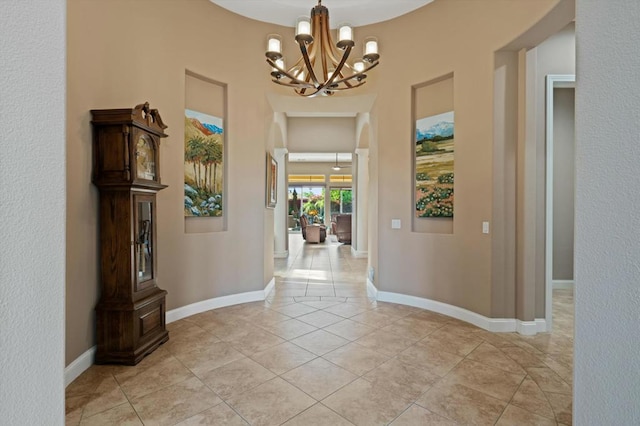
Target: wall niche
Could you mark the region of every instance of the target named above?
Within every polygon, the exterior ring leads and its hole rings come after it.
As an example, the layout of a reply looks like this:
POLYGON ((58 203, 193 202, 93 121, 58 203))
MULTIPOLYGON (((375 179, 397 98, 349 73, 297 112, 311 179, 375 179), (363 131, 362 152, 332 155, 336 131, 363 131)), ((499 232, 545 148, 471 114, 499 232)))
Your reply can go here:
POLYGON ((454 77, 452 72, 448 74, 412 87, 412 137, 411 141, 412 165, 412 231, 420 233, 453 234, 454 216, 454 146, 455 142, 454 127, 454 77))

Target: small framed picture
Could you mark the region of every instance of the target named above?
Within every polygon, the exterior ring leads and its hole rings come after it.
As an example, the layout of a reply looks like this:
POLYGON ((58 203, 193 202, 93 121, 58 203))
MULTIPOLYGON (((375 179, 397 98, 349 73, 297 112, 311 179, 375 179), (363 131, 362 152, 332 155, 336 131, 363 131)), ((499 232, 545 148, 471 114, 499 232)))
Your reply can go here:
POLYGON ((267 153, 266 162, 266 208, 275 208, 277 201, 277 163, 270 153, 267 153))

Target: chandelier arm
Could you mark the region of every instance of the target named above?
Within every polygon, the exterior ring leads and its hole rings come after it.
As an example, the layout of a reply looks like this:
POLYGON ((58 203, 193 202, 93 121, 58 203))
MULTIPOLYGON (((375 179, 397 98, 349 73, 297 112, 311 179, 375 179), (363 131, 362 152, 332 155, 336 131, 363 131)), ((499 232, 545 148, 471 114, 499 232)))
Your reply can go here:
POLYGON ((320 37, 321 39, 320 48, 322 63, 323 76, 323 80, 327 80, 329 76, 329 68, 327 62, 327 58, 331 61, 333 66, 335 66, 337 62, 334 62, 331 57, 331 52, 333 48, 333 45, 329 31, 329 24, 328 19, 320 29, 320 37))
POLYGON ((361 86, 366 83, 366 81, 362 81, 357 84, 349 86, 350 87, 341 87, 331 88, 330 90, 331 92, 336 91, 342 91, 349 90, 352 88, 356 88, 361 86))
MULTIPOLYGON (((316 42, 312 43, 307 51, 310 64, 311 64, 311 68, 314 69, 317 57, 317 51, 316 46, 316 42)), ((308 83, 312 79, 308 76, 304 78, 308 83)), ((304 62, 304 55, 298 60, 304 62)), ((316 40, 315 37, 314 40, 316 40)))
MULTIPOLYGON (((376 67, 379 63, 379 61, 376 61, 362 71, 355 74, 351 75, 346 78, 334 82, 335 84, 339 84, 351 79, 356 78, 360 76, 364 76, 368 71, 376 67)), ((358 86, 353 86, 356 87, 358 86)))
MULTIPOLYGON (((316 97, 321 94, 324 93, 322 90, 316 90, 315 92, 307 94, 304 92, 304 88, 303 90, 299 91, 296 90, 296 93, 301 96, 308 98, 312 98, 316 97)), ((332 93, 326 93, 329 95, 332 93)))
POLYGON ((271 80, 277 84, 302 90, 311 89, 315 89, 315 85, 314 87, 311 83, 299 83, 285 82, 275 79, 271 80))
MULTIPOLYGON (((295 77, 285 70, 278 66, 275 62, 268 58, 267 57, 267 62, 274 68, 275 68, 281 73, 285 76, 289 78, 298 85, 308 85, 308 87, 316 87, 310 83, 306 83, 306 82, 295 77)), ((280 85, 283 82, 279 82, 280 85)), ((292 88, 295 85, 291 85, 292 88)))
POLYGON ((340 74, 349 56, 352 46, 346 46, 345 51, 341 60, 337 66, 331 77, 326 83, 325 86, 328 86, 332 84, 340 84, 336 82, 335 81, 336 77, 340 74))
POLYGON ((329 75, 329 68, 327 64, 327 59, 326 55, 322 55, 321 53, 322 76, 323 82, 329 75))
MULTIPOLYGON (((304 64, 304 62, 303 57, 300 57, 293 66, 289 67, 288 70, 287 70, 290 75, 293 75, 294 70, 303 70, 304 64)), ((303 81, 296 78, 294 78, 294 80, 301 81, 303 81)))
POLYGON ((351 88, 356 87, 352 85, 350 81, 351 81, 351 78, 348 79, 344 79, 341 83, 336 83, 339 84, 343 84, 347 87, 345 88, 351 88))
POLYGON ((304 63, 304 58, 302 57, 300 57, 290 69, 300 66, 301 68, 304 63))
MULTIPOLYGON (((337 58, 340 56, 338 52, 339 52, 339 49, 335 47, 332 43, 328 43, 329 48, 326 51, 326 53, 330 59, 333 64, 334 65, 336 65, 341 61, 337 58)), ((330 35, 329 38, 330 40, 330 35)))
POLYGON ((316 76, 308 54, 305 43, 302 41, 300 41, 299 44, 307 69, 309 76, 306 77, 309 78, 313 80, 314 84, 314 86, 318 86, 320 84, 319 83, 316 76))
POLYGON ((334 81, 334 85, 338 85, 343 84, 349 88, 355 87, 350 84, 350 82, 354 77, 354 75, 352 75, 356 73, 356 71, 352 69, 348 63, 345 63, 343 70, 346 68, 351 70, 352 74, 346 77, 342 71, 339 73, 339 77, 337 81, 334 81))

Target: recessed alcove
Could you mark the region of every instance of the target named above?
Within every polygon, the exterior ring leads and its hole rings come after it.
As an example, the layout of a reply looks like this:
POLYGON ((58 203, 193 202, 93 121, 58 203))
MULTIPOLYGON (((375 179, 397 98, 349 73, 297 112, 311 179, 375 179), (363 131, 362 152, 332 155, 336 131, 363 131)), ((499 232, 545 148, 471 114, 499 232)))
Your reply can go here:
MULTIPOLYGON (((228 153, 226 120, 227 112, 227 104, 226 100, 227 92, 227 85, 186 70, 185 75, 185 109, 196 111, 212 116, 222 118, 224 133, 223 159, 222 163, 223 191, 222 203, 223 209, 222 217, 214 217, 184 216, 184 229, 186 234, 199 233, 221 232, 227 230, 227 218, 228 210, 226 206, 228 200, 227 183, 227 166, 228 153)), ((180 131, 184 133, 183 127, 180 131)))
MULTIPOLYGON (((454 110, 454 77, 453 72, 425 82, 412 86, 412 125, 411 148, 412 156, 416 151, 416 120, 448 112, 454 110)), ((418 217, 416 213, 416 203, 418 199, 418 192, 416 186, 417 167, 415 157, 412 161, 412 177, 411 182, 413 195, 412 200, 412 231, 419 233, 453 234, 454 221, 452 217, 418 217)))

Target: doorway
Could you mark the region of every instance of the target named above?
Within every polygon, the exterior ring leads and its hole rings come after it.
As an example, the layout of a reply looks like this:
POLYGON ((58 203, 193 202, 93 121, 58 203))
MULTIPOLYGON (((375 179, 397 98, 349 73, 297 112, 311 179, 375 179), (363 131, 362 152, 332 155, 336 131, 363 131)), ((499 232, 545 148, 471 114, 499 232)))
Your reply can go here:
POLYGON ((545 318, 548 332, 553 330, 553 290, 573 290, 574 286, 573 274, 574 212, 574 168, 575 160, 574 145, 575 75, 548 75, 546 86, 546 194, 545 259, 545 318))
POLYGON ((288 225, 289 231, 300 231, 300 223, 299 218, 301 214, 305 215, 310 223, 324 224, 325 210, 325 187, 318 185, 290 185, 288 187, 288 225))

